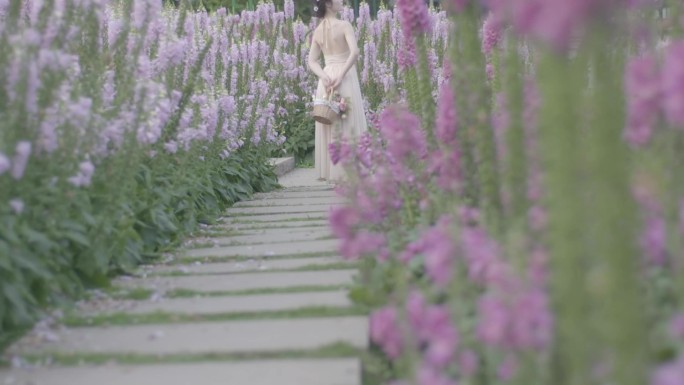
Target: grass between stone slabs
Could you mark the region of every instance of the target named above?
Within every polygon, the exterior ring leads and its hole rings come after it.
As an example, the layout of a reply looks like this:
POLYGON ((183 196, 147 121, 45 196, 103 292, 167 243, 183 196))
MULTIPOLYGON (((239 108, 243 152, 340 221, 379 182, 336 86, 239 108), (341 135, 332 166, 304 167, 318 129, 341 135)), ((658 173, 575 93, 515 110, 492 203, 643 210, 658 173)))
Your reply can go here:
MULTIPOLYGON (((226 217, 222 218, 222 223, 227 224, 262 224, 269 223, 275 226, 279 223, 303 222, 312 221, 317 221, 326 220, 329 218, 326 216, 315 217, 297 218, 293 218, 282 220, 272 220, 267 222, 263 221, 256 221, 252 220, 244 221, 239 220, 228 223, 225 222, 226 220, 239 218, 240 217, 226 217)), ((280 213, 283 214, 299 214, 297 213, 280 213)), ((307 213, 299 213, 302 214, 309 214, 307 213)), ((251 215, 252 217, 257 215, 251 215)), ((250 217, 249 215, 244 217, 250 217)))
POLYGON ((180 271, 152 273, 147 274, 148 277, 154 276, 159 277, 167 276, 168 277, 193 276, 202 275, 229 275, 242 274, 261 273, 293 272, 316 271, 343 270, 354 270, 360 267, 359 263, 339 262, 340 263, 324 264, 312 264, 299 267, 256 270, 246 270, 230 272, 184 272, 180 271))
MULTIPOLYGON (((337 358, 353 358, 360 357, 364 354, 364 350, 343 342, 323 346, 317 349, 303 350, 287 350, 271 352, 225 353, 153 355, 143 354, 113 354, 91 353, 78 353, 74 354, 60 353, 29 355, 22 356, 23 360, 30 364, 40 365, 45 362, 49 362, 53 365, 74 366, 88 364, 109 364, 115 362, 119 364, 139 364, 184 363, 209 362, 266 360, 277 359, 314 359, 337 358)), ((4 361, 5 366, 9 365, 4 361)))
POLYGON ((270 288, 229 291, 203 292, 185 289, 177 289, 166 293, 164 298, 178 298, 201 297, 224 296, 258 295, 265 294, 280 294, 293 293, 314 292, 331 291, 346 290, 351 288, 351 285, 311 285, 307 286, 296 286, 285 288, 270 288))
POLYGON ((312 306, 289 310, 245 312, 233 312, 214 314, 186 314, 162 312, 154 312, 143 314, 132 314, 124 312, 86 317, 68 315, 61 321, 65 325, 71 327, 90 327, 120 325, 168 324, 177 323, 224 321, 263 320, 314 318, 323 318, 367 315, 368 310, 358 306, 347 307, 331 306, 312 306))
MULTIPOLYGON (((272 244, 274 242, 265 242, 245 241, 241 242, 232 241, 228 242, 217 243, 220 247, 243 246, 256 246, 272 244)), ((309 242, 327 240, 333 240, 337 238, 332 235, 323 235, 316 238, 284 241, 276 243, 288 243, 305 242, 309 242)), ((215 247, 215 243, 208 241, 200 242, 191 243, 185 246, 186 250, 209 248, 215 247)), ((218 238, 216 237, 210 237, 213 238, 218 238)), ((232 238, 230 237, 224 237, 227 238, 232 238)))
POLYGON ((254 259, 262 258, 270 260, 279 259, 309 258, 318 257, 323 257, 336 256, 339 254, 333 250, 329 252, 317 252, 293 254, 281 255, 275 255, 271 256, 265 255, 260 257, 256 256, 221 256, 195 257, 187 256, 178 258, 168 263, 168 265, 191 264, 196 262, 209 263, 241 261, 246 261, 254 259))
MULTIPOLYGON (((184 289, 179 289, 167 292, 163 297, 167 298, 211 297, 216 296, 235 296, 248 295, 271 294, 277 294, 331 291, 345 290, 349 289, 352 285, 315 285, 311 286, 297 286, 286 288, 252 289, 248 290, 234 291, 203 292, 184 289)), ((113 287, 107 291, 110 298, 116 300, 148 300, 156 291, 144 288, 137 288, 129 289, 117 287, 113 287)))

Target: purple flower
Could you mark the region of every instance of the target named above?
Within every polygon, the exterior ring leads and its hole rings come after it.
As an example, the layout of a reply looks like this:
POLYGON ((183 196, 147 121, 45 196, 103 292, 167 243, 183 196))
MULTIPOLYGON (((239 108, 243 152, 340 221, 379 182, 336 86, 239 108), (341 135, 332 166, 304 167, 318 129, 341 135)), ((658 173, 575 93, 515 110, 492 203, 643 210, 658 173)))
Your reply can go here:
POLYGON ((504 302, 496 296, 492 295, 484 295, 478 302, 478 316, 477 335, 480 340, 489 345, 496 346, 503 346, 506 338, 506 330, 510 320, 508 308, 504 302))
POLYGON ((353 237, 355 231, 355 227, 361 223, 361 219, 358 213, 354 208, 346 206, 331 209, 329 219, 331 229, 334 235, 339 238, 349 238, 353 237))
POLYGON ((396 5, 399 11, 400 19, 403 32, 405 39, 411 39, 417 35, 431 32, 431 21, 426 3, 422 0, 397 0, 396 5))
POLYGON ((334 142, 329 145, 329 150, 331 154, 331 162, 335 165, 339 163, 344 162, 350 159, 352 155, 352 150, 348 143, 344 142, 334 142))
POLYGON ((295 5, 293 0, 285 0, 284 3, 284 13, 286 18, 289 19, 294 19, 295 13, 295 5))
POLYGON ((11 164, 10 160, 5 154, 0 151, 0 175, 4 174, 6 172, 11 169, 11 164))
POLYGON ((24 202, 20 199, 11 199, 9 203, 10 207, 15 214, 18 215, 22 213, 25 207, 24 202))
POLYGON ((409 323, 413 329, 418 330, 423 330, 423 322, 426 310, 426 302, 424 297, 421 292, 417 290, 412 290, 408 296, 406 302, 406 311, 409 323))
POLYGON ((498 45, 502 37, 501 25, 499 21, 494 14, 490 12, 484 22, 482 28, 482 50, 485 54, 489 55, 494 48, 498 45))
POLYGON ((680 128, 684 128, 684 66, 681 65, 684 61, 684 39, 676 42, 671 43, 667 49, 665 55, 662 72, 663 101, 663 105, 667 119, 671 124, 680 126, 680 128))
POLYGON ((400 68, 405 70, 413 67, 417 65, 417 57, 415 43, 412 39, 403 38, 400 43, 397 52, 397 61, 400 68))
POLYGON ((632 146, 637 147, 645 145, 651 138, 658 116, 661 97, 661 91, 660 74, 658 73, 657 62, 655 58, 651 56, 645 56, 640 58, 632 59, 628 64, 625 73, 625 83, 627 103, 627 121, 625 129, 625 138, 632 146))
POLYGON ((90 186, 92 178, 95 170, 95 166, 89 161, 83 161, 79 166, 79 171, 77 175, 73 176, 68 179, 71 184, 77 187, 81 187, 90 186))
POLYGON ((679 231, 682 236, 684 236, 684 198, 682 198, 679 203, 679 231))
POLYGON ((425 243, 423 251, 425 258, 425 268, 428 275, 435 283, 436 285, 444 287, 448 285, 453 275, 453 264, 456 253, 456 248, 447 229, 441 228, 434 228, 424 235, 423 239, 425 243))
POLYGON ((435 369, 435 368, 428 365, 423 365, 419 370, 417 374, 417 385, 455 385, 458 383, 456 381, 451 379, 444 374, 435 369))
POLYGON ((670 322, 669 328, 671 335, 680 340, 684 341, 684 312, 676 315, 670 322))
POLYGON ((340 251, 341 256, 346 259, 355 260, 362 256, 383 251, 387 243, 385 234, 373 233, 366 231, 360 231, 351 238, 344 238, 341 240, 340 251))
POLYGON ((382 349, 390 358, 394 359, 398 358, 402 350, 402 338, 398 323, 398 319, 396 309, 392 307, 385 307, 371 313, 370 318, 370 337, 372 341, 379 345, 382 349))
POLYGON ((641 246, 648 263, 661 266, 666 262, 667 248, 666 250, 667 234, 665 221, 660 215, 651 215, 646 221, 640 241, 641 246))
POLYGON ((466 350, 461 353, 458 358, 458 363, 460 372, 463 376, 468 377, 474 375, 477 370, 478 364, 478 358, 476 354, 471 350, 466 350))
POLYGON ((450 83, 447 81, 441 86, 438 103, 438 108, 436 120, 435 133, 439 142, 451 147, 452 151, 457 151, 456 142, 458 125, 456 105, 455 97, 450 83))
POLYGON ((15 151, 15 155, 12 164, 11 175, 15 180, 19 180, 23 177, 31 152, 32 146, 30 142, 26 141, 22 141, 17 144, 15 151))
POLYGON ((516 358, 512 355, 507 355, 503 362, 501 364, 498 369, 498 376, 501 380, 506 381, 510 381, 516 373, 518 364, 516 358))
POLYGON ((680 356, 677 360, 662 365, 655 370, 651 377, 650 385, 680 385, 684 377, 684 356, 680 356))
POLYGON ((388 108, 383 111, 380 117, 380 132, 387 141, 387 148, 392 157, 399 161, 413 154, 419 157, 423 156, 427 150, 426 138, 419 118, 404 108, 394 106, 388 108))

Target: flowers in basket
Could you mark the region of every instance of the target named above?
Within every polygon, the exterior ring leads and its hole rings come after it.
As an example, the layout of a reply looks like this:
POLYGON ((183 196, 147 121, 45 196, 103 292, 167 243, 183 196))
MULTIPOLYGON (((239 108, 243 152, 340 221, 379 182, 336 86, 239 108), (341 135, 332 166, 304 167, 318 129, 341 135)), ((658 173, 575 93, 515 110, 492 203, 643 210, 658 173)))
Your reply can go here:
POLYGON ((324 124, 330 124, 339 118, 344 119, 346 118, 350 107, 347 98, 341 97, 337 91, 336 91, 323 98, 325 99, 314 98, 314 109, 312 113, 315 120, 324 124))

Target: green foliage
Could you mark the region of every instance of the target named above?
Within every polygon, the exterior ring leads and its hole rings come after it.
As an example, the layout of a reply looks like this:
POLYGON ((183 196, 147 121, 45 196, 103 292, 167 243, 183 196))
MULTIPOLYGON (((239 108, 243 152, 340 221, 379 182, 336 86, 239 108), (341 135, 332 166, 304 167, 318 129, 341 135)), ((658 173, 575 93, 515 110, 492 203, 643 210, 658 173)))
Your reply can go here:
POLYGON ((53 304, 62 298, 80 296, 85 288, 96 286, 107 286, 109 278, 116 273, 130 269, 137 263, 150 260, 180 243, 182 239, 197 228, 199 223, 213 221, 226 207, 259 191, 267 191, 277 187, 276 178, 266 157, 253 149, 245 148, 223 161, 218 158, 211 162, 189 162, 192 152, 186 156, 176 157, 165 154, 140 162, 133 176, 133 183, 118 189, 110 189, 111 185, 105 174, 96 180, 89 190, 70 190, 66 196, 71 198, 63 202, 56 202, 46 193, 42 201, 34 201, 21 216, 1 216, 0 229, 0 332, 28 326, 39 313, 40 306, 53 304), (187 167, 178 167, 185 162, 187 167))
MULTIPOLYGON (((297 162, 300 162, 307 158, 313 152, 315 145, 315 128, 314 123, 307 111, 302 108, 287 117, 280 122, 282 128, 278 131, 287 138, 280 151, 282 151, 290 155, 294 155, 297 162)), ((273 156, 278 156, 282 155, 276 151, 273 156)))

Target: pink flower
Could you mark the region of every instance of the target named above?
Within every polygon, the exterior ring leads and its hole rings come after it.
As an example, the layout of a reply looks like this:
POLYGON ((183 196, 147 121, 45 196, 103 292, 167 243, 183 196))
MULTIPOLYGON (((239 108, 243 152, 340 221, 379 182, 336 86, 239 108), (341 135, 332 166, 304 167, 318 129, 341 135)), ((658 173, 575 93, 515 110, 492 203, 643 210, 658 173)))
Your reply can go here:
POLYGON ((427 307, 425 299, 421 292, 417 290, 413 290, 408 296, 406 302, 406 309, 408 320, 412 328, 416 330, 422 330, 423 326, 423 321, 427 307))
POLYGON ((646 56, 630 60, 625 73, 625 83, 628 113, 625 131, 625 138, 632 146, 636 147, 645 145, 650 139, 658 117, 661 92, 660 74, 658 72, 657 63, 655 58, 650 56, 646 56))
POLYGON ((498 375, 501 380, 506 381, 510 381, 515 374, 517 370, 517 360, 513 355, 508 355, 504 360, 499 367, 498 371, 498 375))
POLYGON ((500 18, 510 17, 517 30, 524 34, 530 34, 539 39, 549 43, 555 48, 564 50, 569 48, 573 34, 594 14, 600 11, 599 7, 612 2, 593 0, 576 0, 572 1, 560 0, 515 0, 513 1, 493 1, 489 4, 495 14, 500 18))
POLYGON ((485 66, 485 70, 486 74, 488 80, 491 81, 494 79, 495 73, 495 68, 493 64, 489 63, 488 62, 485 66))
POLYGON ((427 33, 431 31, 431 19, 425 1, 421 0, 397 0, 396 7, 398 8, 403 32, 405 39, 412 39, 412 37, 423 33, 427 33))
POLYGON ((505 341, 508 323, 512 321, 509 316, 509 311, 507 306, 501 299, 496 296, 490 295, 486 295, 478 300, 478 319, 477 334, 478 338, 488 345, 497 346, 503 346, 505 341))
POLYGON ((417 376, 417 385, 457 385, 456 381, 451 379, 444 374, 439 372, 435 368, 425 365, 423 365, 419 370, 417 376))
POLYGON ((345 142, 337 142, 330 143, 329 149, 331 156, 331 160, 333 164, 337 164, 346 161, 350 159, 352 155, 352 150, 350 146, 345 142))
POLYGON ((401 69, 405 70, 413 67, 417 65, 417 57, 415 43, 412 39, 408 39, 404 38, 401 41, 397 50, 397 61, 401 69))
POLYGON ((458 358, 458 362, 460 373, 464 376, 469 377, 475 374, 477 370, 478 364, 478 358, 476 354, 471 350, 466 350, 460 354, 458 358))
POLYGON ((680 201, 679 206, 679 231, 682 236, 684 236, 684 199, 683 197, 680 201))
POLYGON ((680 126, 680 128, 684 128, 684 67, 682 64, 684 61, 684 39, 676 42, 671 43, 667 49, 665 55, 662 72, 663 101, 663 105, 667 119, 671 124, 680 126))
POLYGON ((425 155, 427 150, 426 138, 419 118, 404 108, 396 106, 392 106, 385 109, 380 116, 380 133, 387 142, 387 149, 390 155, 398 161, 402 161, 410 155, 421 157, 425 155))
POLYGON ((452 151, 457 151, 456 143, 458 126, 456 104, 455 98, 451 84, 447 81, 441 86, 438 103, 438 108, 436 120, 435 131, 436 136, 440 143, 451 147, 452 151))
POLYGON ((647 220, 641 236, 640 244, 644 253, 647 258, 648 263, 661 266, 666 262, 666 253, 667 255, 666 244, 667 238, 666 225, 664 220, 661 216, 655 215, 651 215, 647 220))
POLYGON ((680 340, 684 340, 684 313, 678 313, 670 322, 669 329, 671 334, 676 338, 680 340))
POLYGON ((385 248, 387 242, 384 234, 374 233, 366 231, 359 231, 357 234, 350 238, 345 238, 341 240, 340 251, 342 258, 354 260, 366 255, 374 253, 380 253, 385 248))
POLYGON ((489 55, 492 51, 499 43, 502 37, 502 32, 501 25, 500 21, 496 18, 494 14, 490 12, 484 22, 482 28, 482 50, 485 54, 489 55))
POLYGON ((361 221, 361 219, 357 212, 354 208, 348 206, 344 206, 331 209, 329 219, 331 228, 334 235, 339 238, 349 238, 354 235, 355 227, 359 225, 361 221))
POLYGON ((379 345, 382 349, 390 358, 394 359, 398 358, 401 353, 402 347, 402 343, 401 332, 399 328, 396 310, 392 307, 385 307, 373 312, 370 316, 370 337, 372 341, 379 345))
POLYGON ((450 12, 457 13, 462 12, 465 8, 469 0, 448 0, 444 2, 446 7, 450 12))
POLYGON ((677 360, 662 365, 655 370, 651 377, 650 385, 681 385, 684 378, 684 356, 680 356, 677 360))

